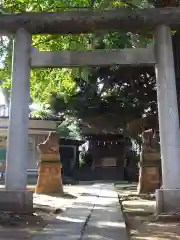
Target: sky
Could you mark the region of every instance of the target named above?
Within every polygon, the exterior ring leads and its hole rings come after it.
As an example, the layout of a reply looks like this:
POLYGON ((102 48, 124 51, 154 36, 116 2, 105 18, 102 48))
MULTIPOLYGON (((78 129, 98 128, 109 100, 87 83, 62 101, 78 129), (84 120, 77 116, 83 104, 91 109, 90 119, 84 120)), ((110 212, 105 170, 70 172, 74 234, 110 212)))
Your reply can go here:
MULTIPOLYGON (((39 104, 35 103, 34 103, 30 105, 30 109, 33 110, 41 110, 41 108, 39 104)), ((6 105, 6 103, 4 95, 1 91, 0 89, 0 105, 6 105)))
POLYGON ((5 103, 5 98, 3 93, 0 91, 0 105, 5 105, 6 101, 5 103))

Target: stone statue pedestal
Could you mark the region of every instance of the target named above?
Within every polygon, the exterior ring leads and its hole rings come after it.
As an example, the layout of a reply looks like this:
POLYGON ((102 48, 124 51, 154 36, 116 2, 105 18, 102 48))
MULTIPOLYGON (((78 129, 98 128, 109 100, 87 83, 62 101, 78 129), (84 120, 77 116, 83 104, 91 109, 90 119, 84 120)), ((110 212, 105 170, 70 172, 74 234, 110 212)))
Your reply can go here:
POLYGON ((142 147, 140 159, 139 180, 137 191, 138 191, 138 194, 144 194, 153 193, 158 189, 160 188, 161 184, 161 159, 158 141, 157 140, 157 134, 155 135, 152 129, 151 129, 144 131, 142 134, 142 138, 143 142, 142 147))
POLYGON ((62 166, 60 162, 59 145, 58 140, 55 134, 56 133, 51 133, 48 137, 48 139, 43 143, 38 145, 38 148, 40 152, 40 160, 38 164, 39 168, 38 173, 38 179, 35 191, 35 193, 46 194, 58 193, 62 193, 63 191, 62 181, 61 174, 61 170, 62 166))
POLYGON ((159 189, 161 184, 161 166, 160 153, 153 152, 155 153, 142 153, 143 156, 141 157, 144 160, 140 161, 139 180, 138 189, 137 187, 138 194, 143 194, 154 193, 156 189, 159 189))

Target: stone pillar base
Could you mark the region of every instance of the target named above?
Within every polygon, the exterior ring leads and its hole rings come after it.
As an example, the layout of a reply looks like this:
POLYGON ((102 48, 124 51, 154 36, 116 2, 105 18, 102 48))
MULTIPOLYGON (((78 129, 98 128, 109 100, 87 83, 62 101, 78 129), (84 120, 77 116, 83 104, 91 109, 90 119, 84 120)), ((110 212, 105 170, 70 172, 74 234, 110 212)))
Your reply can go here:
POLYGON ((155 166, 141 166, 140 168, 139 181, 137 189, 138 194, 144 194, 153 193, 157 190, 156 189, 160 188, 161 184, 161 181, 159 167, 155 166))
POLYGON ((4 189, 0 190, 0 211, 5 211, 17 213, 33 213, 33 194, 31 191, 25 190, 7 190, 4 189))
POLYGON ((159 189, 157 190, 156 191, 156 210, 157 214, 168 213, 180 213, 180 189, 159 189))

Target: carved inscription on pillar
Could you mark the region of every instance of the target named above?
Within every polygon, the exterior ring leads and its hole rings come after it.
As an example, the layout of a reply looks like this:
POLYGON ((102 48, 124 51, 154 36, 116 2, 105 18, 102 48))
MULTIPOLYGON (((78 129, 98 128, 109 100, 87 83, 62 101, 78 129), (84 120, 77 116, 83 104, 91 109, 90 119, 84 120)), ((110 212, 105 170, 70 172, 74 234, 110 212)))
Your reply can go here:
POLYGON ((40 153, 40 160, 38 164, 39 169, 38 170, 38 181, 37 183, 35 192, 38 193, 48 194, 51 193, 56 193, 63 192, 62 180, 61 175, 61 168, 62 166, 60 162, 59 143, 56 133, 52 132, 51 132, 45 142, 38 145, 38 149, 40 153))

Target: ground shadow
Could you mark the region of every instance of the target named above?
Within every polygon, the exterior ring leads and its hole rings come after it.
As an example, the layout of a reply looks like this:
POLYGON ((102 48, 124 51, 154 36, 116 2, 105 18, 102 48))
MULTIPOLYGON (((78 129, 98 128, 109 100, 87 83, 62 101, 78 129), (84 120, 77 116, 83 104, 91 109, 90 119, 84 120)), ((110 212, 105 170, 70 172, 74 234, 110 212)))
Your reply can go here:
POLYGON ((179 240, 180 233, 179 222, 160 222, 156 220, 155 207, 155 199, 151 198, 152 197, 143 198, 137 196, 133 197, 131 197, 135 194, 131 194, 131 190, 133 192, 128 186, 126 189, 119 191, 120 198, 123 211, 126 222, 127 229, 129 234, 129 238, 132 240, 147 240, 151 239, 154 240, 158 239, 167 240, 171 239, 172 240, 179 240), (121 194, 123 194, 123 192, 126 196, 121 198, 121 194), (126 194, 128 190, 129 195, 127 196, 126 194))
POLYGON ((31 235, 42 230, 48 223, 47 221, 43 219, 39 216, 31 214, 32 215, 26 214, 21 214, 19 215, 11 213, 0 213, 0 240, 9 239, 17 239, 25 240, 29 239, 31 235))
POLYGON ((60 193, 56 194, 58 193, 52 194, 45 194, 45 195, 53 197, 59 197, 67 199, 76 199, 77 197, 77 196, 70 194, 66 192, 61 192, 63 193, 60 193))

